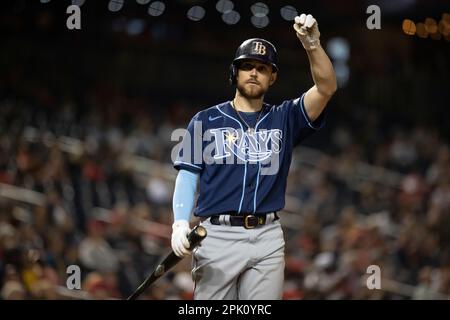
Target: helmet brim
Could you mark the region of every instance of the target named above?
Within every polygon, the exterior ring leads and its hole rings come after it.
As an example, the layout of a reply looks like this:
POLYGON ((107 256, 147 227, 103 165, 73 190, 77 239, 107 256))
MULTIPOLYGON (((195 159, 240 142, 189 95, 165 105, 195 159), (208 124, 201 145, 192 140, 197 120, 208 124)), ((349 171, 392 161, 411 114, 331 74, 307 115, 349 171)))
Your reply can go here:
POLYGON ((273 72, 277 72, 278 70, 278 68, 276 64, 272 63, 266 59, 264 59, 259 56, 249 55, 245 54, 238 57, 233 60, 233 66, 234 64, 237 68, 238 66, 238 64, 242 62, 244 60, 254 60, 258 61, 267 65, 271 65, 273 68, 273 72))

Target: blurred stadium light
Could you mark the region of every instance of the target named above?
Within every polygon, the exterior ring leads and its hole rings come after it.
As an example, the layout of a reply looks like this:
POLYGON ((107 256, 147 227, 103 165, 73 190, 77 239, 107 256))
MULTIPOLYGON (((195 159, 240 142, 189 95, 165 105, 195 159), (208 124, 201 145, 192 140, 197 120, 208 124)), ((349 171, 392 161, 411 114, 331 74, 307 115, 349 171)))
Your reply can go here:
POLYGON ((298 12, 294 7, 290 5, 286 5, 280 9, 280 13, 284 20, 285 19, 287 21, 293 21, 298 14, 298 12))
POLYGON ((222 14, 222 19, 225 23, 229 25, 233 25, 238 23, 240 19, 240 14, 236 11, 230 10, 232 11, 228 11, 222 14))
POLYGON ((350 70, 348 66, 348 62, 350 58, 350 51, 349 42, 345 39, 340 37, 329 39, 327 45, 327 49, 333 62, 338 83, 339 88, 345 87, 350 77, 350 70))
POLYGON ((255 17, 262 18, 262 17, 266 17, 269 13, 270 10, 266 4, 262 2, 257 2, 250 7, 251 11, 255 17))
POLYGON ((205 14, 206 13, 204 8, 200 6, 194 6, 188 10, 187 15, 188 18, 193 21, 198 21, 204 18, 205 14))
POLYGON ((110 0, 108 4, 108 9, 112 12, 116 12, 120 11, 123 7, 124 3, 124 0, 110 0))
POLYGON ((165 10, 166 7, 164 2, 159 1, 155 1, 151 3, 148 8, 148 14, 152 16, 159 16, 163 14, 165 10))
POLYGON ((258 28, 262 28, 266 27, 269 23, 270 22, 268 17, 266 16, 256 16, 256 15, 251 17, 251 21, 254 26, 258 28))
POLYGON ((221 13, 224 14, 225 14, 233 10, 234 6, 234 4, 232 1, 228 0, 218 0, 216 4, 216 10, 221 13))

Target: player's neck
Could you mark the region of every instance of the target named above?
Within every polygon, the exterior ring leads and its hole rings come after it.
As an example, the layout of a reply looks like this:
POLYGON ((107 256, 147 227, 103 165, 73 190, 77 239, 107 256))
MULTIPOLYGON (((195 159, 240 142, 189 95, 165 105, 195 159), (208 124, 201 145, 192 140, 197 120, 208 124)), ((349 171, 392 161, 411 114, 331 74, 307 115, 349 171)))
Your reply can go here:
POLYGON ((238 111, 247 112, 256 112, 260 111, 263 105, 263 98, 257 99, 248 99, 243 97, 238 94, 237 93, 233 101, 235 107, 238 111))

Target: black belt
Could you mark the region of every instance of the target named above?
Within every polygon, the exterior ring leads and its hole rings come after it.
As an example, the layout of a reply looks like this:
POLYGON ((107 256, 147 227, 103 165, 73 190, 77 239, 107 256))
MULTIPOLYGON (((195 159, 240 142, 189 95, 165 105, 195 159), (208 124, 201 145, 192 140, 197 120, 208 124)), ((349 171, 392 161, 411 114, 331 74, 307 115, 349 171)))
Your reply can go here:
MULTIPOLYGON (((241 215, 237 215, 229 214, 229 224, 232 226, 242 226, 246 229, 252 229, 258 227, 256 226, 265 225, 267 217, 270 213, 269 214, 255 215, 249 214, 241 215)), ((211 224, 218 225, 225 224, 220 222, 220 215, 212 215, 210 219, 211 224)), ((273 222, 279 219, 278 215, 277 215, 275 211, 273 222)))

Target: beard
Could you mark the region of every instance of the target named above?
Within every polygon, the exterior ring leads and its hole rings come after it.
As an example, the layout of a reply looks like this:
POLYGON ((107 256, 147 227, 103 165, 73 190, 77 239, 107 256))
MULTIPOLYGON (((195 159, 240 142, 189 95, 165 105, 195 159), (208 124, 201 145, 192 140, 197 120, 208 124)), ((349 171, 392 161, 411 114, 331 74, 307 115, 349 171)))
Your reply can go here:
POLYGON ((241 84, 237 83, 237 89, 240 94, 245 98, 250 100, 262 98, 266 92, 266 90, 265 90, 259 86, 249 86, 248 84, 244 83, 245 84, 241 84))

